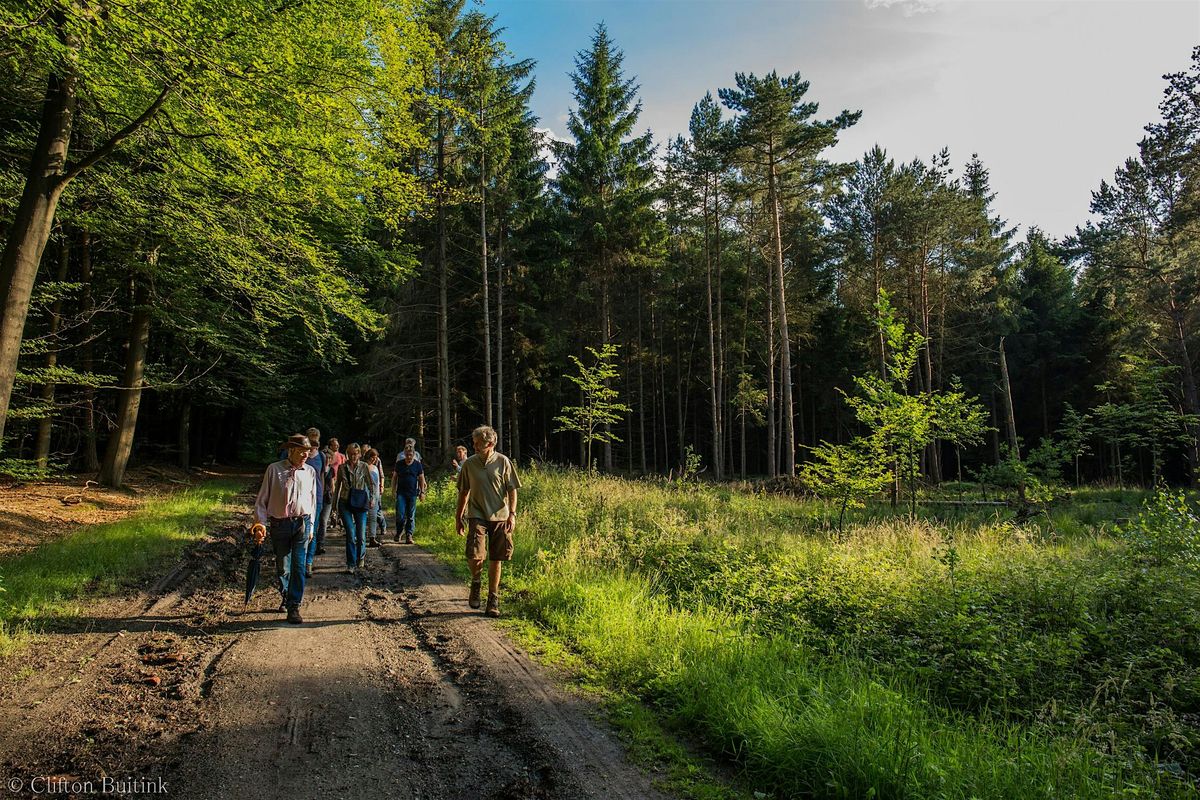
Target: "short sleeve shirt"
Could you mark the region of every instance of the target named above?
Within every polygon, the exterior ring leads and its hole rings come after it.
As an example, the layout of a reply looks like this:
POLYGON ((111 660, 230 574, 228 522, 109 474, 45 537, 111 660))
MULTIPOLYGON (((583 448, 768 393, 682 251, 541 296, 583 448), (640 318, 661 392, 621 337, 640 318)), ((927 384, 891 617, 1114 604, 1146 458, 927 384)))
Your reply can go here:
POLYGON ((396 489, 397 494, 408 497, 416 497, 419 493, 419 476, 425 471, 422 462, 414 460, 411 464, 407 464, 403 459, 395 465, 397 481, 396 489))
POLYGON ((467 459, 458 475, 457 482, 459 491, 468 491, 468 500, 465 512, 467 517, 489 521, 505 521, 509 515, 505 496, 509 490, 518 490, 521 485, 515 468, 507 457, 493 451, 490 458, 485 462, 480 454, 476 454, 467 459))

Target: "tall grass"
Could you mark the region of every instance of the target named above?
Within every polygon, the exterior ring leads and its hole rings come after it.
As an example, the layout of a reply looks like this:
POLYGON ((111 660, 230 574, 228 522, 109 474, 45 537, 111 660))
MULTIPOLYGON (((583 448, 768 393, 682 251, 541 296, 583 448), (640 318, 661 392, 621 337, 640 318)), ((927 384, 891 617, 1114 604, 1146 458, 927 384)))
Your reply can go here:
POLYGON ((81 597, 109 592, 158 568, 206 531, 206 520, 243 488, 236 480, 215 480, 189 490, 150 500, 142 509, 122 521, 82 527, 63 538, 50 541, 18 557, 0 562, 0 653, 10 650, 21 633, 36 627, 38 620, 77 613, 81 597))
MULTIPOLYGON (((1200 594, 1195 583, 1130 570, 1125 546, 1100 524, 1078 521, 1069 533, 1058 532, 1052 519, 1018 526, 993 513, 949 522, 901 519, 870 508, 839 538, 828 527, 829 509, 818 504, 709 488, 677 488, 577 473, 526 470, 515 561, 506 576, 507 593, 521 597, 518 610, 584 657, 611 686, 635 693, 741 766, 757 789, 787 797, 1099 797, 1191 794, 1190 784, 1169 775, 1191 764, 1197 746, 1184 723, 1196 699, 1200 594)), ((460 561, 461 540, 451 534, 452 490, 442 485, 419 517, 422 538, 453 561, 460 561)))

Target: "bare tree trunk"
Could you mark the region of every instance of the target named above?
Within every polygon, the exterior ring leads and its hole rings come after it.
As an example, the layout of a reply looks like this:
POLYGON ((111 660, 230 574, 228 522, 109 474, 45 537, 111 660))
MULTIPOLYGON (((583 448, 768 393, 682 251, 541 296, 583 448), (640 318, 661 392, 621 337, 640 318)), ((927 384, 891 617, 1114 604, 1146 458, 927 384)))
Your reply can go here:
POLYGON ((769 174, 769 200, 771 205, 775 256, 776 288, 783 383, 781 390, 783 402, 782 406, 784 418, 783 445, 786 455, 785 473, 789 476, 795 476, 796 440, 795 436, 791 360, 783 263, 781 225, 781 210, 776 183, 777 177, 775 165, 772 159, 769 174))
MULTIPOLYGON (((437 260, 439 283, 439 303, 437 351, 439 417, 439 462, 445 459, 451 451, 452 429, 450 402, 450 375, 448 333, 448 271, 444 190, 439 187, 436 200, 437 238, 437 260)), ((445 120, 439 111, 437 127, 437 173, 440 187, 445 179, 445 120)))
POLYGON ((767 412, 768 428, 767 451, 767 475, 774 478, 778 473, 778 462, 776 428, 776 396, 775 373, 776 366, 774 333, 775 329, 774 308, 774 272, 768 264, 767 273, 766 334, 768 387, 767 388, 767 412))
MULTIPOLYGON (((480 220, 482 291, 484 333, 485 388, 484 409, 484 420, 486 425, 493 426, 493 384, 491 338, 491 318, 489 304, 489 281, 486 215, 486 155, 481 151, 480 158, 480 220)), ((482 94, 481 93, 480 120, 481 127, 483 122, 482 94)))
POLYGON ((63 178, 75 115, 77 79, 71 71, 52 75, 48 78, 38 136, 26 173, 24 189, 9 229, 0 262, 0 284, 5 291, 4 304, 0 312, 0 452, 3 448, 3 435, 16 374, 21 341, 37 271, 49 237, 58 201, 66 184, 63 178))
POLYGON ((686 385, 682 369, 682 362, 680 345, 677 337, 676 342, 676 414, 677 454, 681 464, 686 445, 686 434, 684 404, 684 389, 686 385))
POLYGON ((1001 461, 1001 452, 999 436, 999 414, 997 408, 996 394, 994 388, 989 394, 989 409, 991 426, 991 433, 990 437, 992 445, 993 457, 993 463, 998 466, 1001 461))
MULTIPOLYGON (((47 413, 39 421, 35 444, 35 461, 40 468, 44 469, 48 466, 54 417, 53 407, 56 391, 56 385, 52 378, 42 386, 41 399, 48 409, 47 413)), ((58 350, 57 335, 61 324, 62 298, 54 300, 51 309, 49 332, 49 348, 46 355, 45 366, 51 376, 57 365, 58 350)), ((66 280, 70 261, 70 235, 64 228, 63 233, 56 279, 60 284, 66 280)))
POLYGON ((518 408, 518 396, 515 380, 513 383, 510 407, 510 457, 515 461, 519 461, 521 455, 520 440, 520 432, 518 408))
POLYGON ((425 446, 425 438, 426 434, 425 427, 425 413, 424 398, 425 394, 424 387, 424 364, 418 360, 417 369, 417 438, 421 446, 425 446))
POLYGON ((501 218, 497 233, 496 260, 497 266, 497 302, 496 325, 497 342, 496 351, 496 427, 503 437, 505 421, 504 412, 504 368, 505 356, 503 343, 504 323, 503 309, 504 289, 504 271, 503 248, 505 226, 501 218))
POLYGON ((713 276, 713 263, 709 229, 708 190, 706 185, 703 198, 704 208, 704 248, 706 267, 706 302, 708 333, 709 367, 709 395, 711 411, 711 437, 713 458, 714 478, 719 481, 723 478, 720 417, 720 408, 718 399, 717 354, 714 307, 713 276))
MULTIPOLYGON (((610 266, 606 252, 602 257, 602 345, 609 345, 612 341, 611 316, 611 287, 610 266)), ((604 471, 611 472, 613 468, 613 461, 611 435, 611 426, 606 422, 604 428, 607 435, 603 445, 604 471)))
POLYGON ((999 361, 1005 406, 1007 440, 1011 451, 1015 458, 1020 459, 1020 453, 1016 430, 1011 387, 1004 346, 1004 337, 1000 337, 999 348, 999 361))
MULTIPOLYGON (((1197 386, 1197 379, 1188 348, 1183 311, 1174 306, 1173 300, 1171 314, 1174 325, 1177 345, 1179 349, 1183 387, 1184 411, 1193 416, 1200 415, 1200 393, 1197 386)), ((1200 424, 1193 423, 1189 426, 1189 438, 1186 448, 1186 455, 1191 471, 1191 483, 1194 488, 1200 488, 1200 424)))
MULTIPOLYGON (((873 207, 872 218, 873 224, 872 273, 874 294, 872 299, 877 300, 883 287, 881 247, 881 235, 882 223, 876 211, 873 207)), ((887 356, 886 341, 884 331, 877 326, 878 354, 878 365, 880 377, 887 378, 886 360, 887 356)))
MULTIPOLYGON (((94 312, 90 233, 86 229, 81 232, 79 254, 80 278, 83 285, 82 298, 82 309, 85 319, 82 329, 83 344, 81 350, 81 365, 83 372, 90 374, 94 367, 92 339, 92 316, 94 312)), ((92 473, 98 472, 100 468, 95 420, 95 405, 96 389, 90 386, 85 389, 83 402, 85 437, 84 450, 85 470, 92 473)))
POLYGON ((100 476, 100 482, 111 487, 121 487, 132 449, 141 397, 150 326, 150 309, 148 303, 148 289, 144 283, 139 283, 135 293, 125 370, 122 385, 119 391, 117 426, 109 440, 100 476))
POLYGON ((644 475, 647 471, 647 458, 645 418, 644 369, 644 360, 642 333, 642 287, 639 281, 637 291, 637 337, 638 401, 639 444, 640 456, 640 469, 644 475))
MULTIPOLYGON (((752 261, 748 258, 745 265, 746 277, 743 294, 743 323, 741 335, 740 359, 738 382, 740 392, 741 386, 741 375, 747 373, 746 366, 747 344, 750 319, 750 297, 753 269, 752 261)), ((748 476, 747 462, 747 427, 746 420, 747 408, 743 397, 741 404, 740 434, 741 438, 741 477, 744 481, 748 476)), ((752 215, 749 229, 753 231, 753 222, 752 215)), ((751 214, 753 207, 750 203, 751 214)))
POLYGON ((191 465, 190 441, 191 435, 192 404, 190 398, 185 398, 181 409, 178 433, 178 464, 183 470, 188 470, 191 465))
POLYGON ((727 406, 725 352, 723 313, 723 274, 721 254, 720 176, 714 182, 713 212, 714 216, 714 258, 716 287, 717 369, 717 420, 721 433, 721 456, 720 463, 722 476, 728 476, 732 471, 732 434, 727 423, 727 406))

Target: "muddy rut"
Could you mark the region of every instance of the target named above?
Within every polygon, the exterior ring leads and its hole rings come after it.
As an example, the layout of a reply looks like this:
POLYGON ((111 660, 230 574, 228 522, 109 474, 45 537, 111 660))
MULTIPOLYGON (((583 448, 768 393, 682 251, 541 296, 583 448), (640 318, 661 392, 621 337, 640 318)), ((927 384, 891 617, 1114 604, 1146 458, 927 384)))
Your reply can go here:
POLYGON ((619 743, 587 701, 562 689, 493 623, 465 605, 465 586, 419 547, 390 543, 368 552, 367 569, 359 576, 344 574, 343 539, 332 534, 305 593, 304 626, 287 626, 270 583, 274 567, 264 557, 262 586, 245 609, 239 584, 247 555, 241 533, 248 519, 238 518, 214 533, 153 586, 128 600, 101 602, 6 663, 0 685, 0 776, 7 796, 229 798, 629 798, 660 798, 649 777, 628 762, 619 743))

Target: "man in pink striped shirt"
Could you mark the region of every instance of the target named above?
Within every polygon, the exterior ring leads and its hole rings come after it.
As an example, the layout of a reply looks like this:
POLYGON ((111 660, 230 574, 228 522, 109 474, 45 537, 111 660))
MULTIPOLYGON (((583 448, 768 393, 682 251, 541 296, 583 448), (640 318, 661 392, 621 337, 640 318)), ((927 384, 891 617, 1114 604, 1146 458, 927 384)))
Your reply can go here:
POLYGON ((269 530, 276 562, 276 572, 282 597, 280 611, 287 611, 287 622, 298 625, 303 621, 299 611, 305 584, 305 555, 307 547, 306 519, 316 511, 316 482, 318 478, 314 469, 305 463, 310 449, 309 439, 304 434, 294 434, 285 444, 287 457, 268 466, 266 470, 256 499, 255 516, 269 530))

